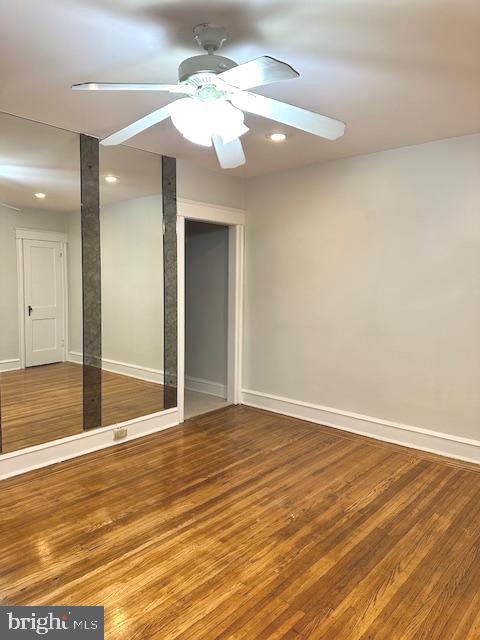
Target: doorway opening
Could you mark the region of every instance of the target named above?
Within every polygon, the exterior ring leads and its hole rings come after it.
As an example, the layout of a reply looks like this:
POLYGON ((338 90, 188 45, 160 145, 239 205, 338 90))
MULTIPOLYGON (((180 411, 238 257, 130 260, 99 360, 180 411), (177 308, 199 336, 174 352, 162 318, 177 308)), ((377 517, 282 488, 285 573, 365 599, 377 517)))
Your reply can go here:
MULTIPOLYGON (((209 394, 215 401, 234 405, 239 404, 241 395, 242 345, 243 319, 243 282, 245 214, 244 210, 180 199, 178 203, 177 226, 178 319, 178 406, 179 422, 183 422, 185 417, 185 369, 186 357, 185 348, 186 326, 185 309, 186 304, 185 285, 186 251, 185 238, 186 225, 191 221, 212 225, 214 230, 222 227, 228 231, 228 266, 222 268, 227 277, 228 320, 227 331, 227 367, 226 398, 209 394)), ((188 384, 192 387, 192 373, 190 369, 188 384)), ((193 414, 189 406, 188 415, 190 418, 193 414)), ((199 415, 194 407, 193 412, 199 415)), ((210 386, 209 391, 215 390, 210 386)), ((207 387, 203 387, 203 393, 207 387)))
POLYGON ((229 322, 229 226, 194 220, 185 220, 185 401, 184 416, 188 418, 227 406, 230 403, 227 398, 229 322))

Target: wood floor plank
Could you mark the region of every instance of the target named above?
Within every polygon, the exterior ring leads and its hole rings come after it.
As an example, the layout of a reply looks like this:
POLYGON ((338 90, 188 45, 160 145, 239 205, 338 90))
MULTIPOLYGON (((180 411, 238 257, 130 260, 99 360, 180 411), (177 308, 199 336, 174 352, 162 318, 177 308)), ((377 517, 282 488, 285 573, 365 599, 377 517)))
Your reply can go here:
MULTIPOLYGON (((466 522, 473 520, 480 526, 480 507, 476 496, 471 496, 460 512, 452 520, 446 532, 439 537, 431 553, 426 556, 404 584, 398 589, 382 612, 370 625, 360 638, 366 640, 373 635, 384 640, 393 636, 387 634, 387 629, 396 629, 393 638, 409 639, 415 637, 422 624, 426 625, 430 634, 434 629, 440 617, 443 624, 448 622, 448 612, 435 608, 435 599, 442 594, 445 585, 460 568, 469 567, 472 544, 461 535, 462 526, 466 522), (406 609, 409 617, 403 616, 406 609)), ((448 638, 452 636, 439 632, 437 636, 429 635, 428 637, 448 638)), ((454 601, 458 603, 457 597, 461 599, 460 592, 454 601)))
MULTIPOLYGON (((356 574, 356 585, 345 585, 345 579, 340 576, 334 582, 348 588, 348 597, 338 588, 329 591, 321 600, 327 604, 327 611, 322 615, 318 615, 314 608, 308 607, 311 613, 304 618, 302 628, 297 630, 312 638, 335 637, 339 634, 347 634, 352 638, 359 638, 389 601, 392 596, 410 576, 424 557, 429 554, 437 542, 439 536, 448 526, 448 521, 426 508, 421 517, 417 512, 413 526, 409 522, 406 530, 400 517, 397 526, 388 526, 388 533, 384 531, 385 525, 379 530, 383 537, 379 542, 371 539, 373 552, 368 554, 373 561, 369 567, 359 547, 354 549, 354 554, 358 559, 360 567, 356 574)), ((449 483, 449 494, 444 507, 458 507, 456 501, 461 499, 461 483, 451 484, 449 478, 443 478, 444 483, 449 483)), ((441 485, 433 489, 429 497, 430 505, 445 487, 441 485)), ((346 557, 343 570, 348 571, 352 560, 346 557)), ((341 569, 340 562, 335 569, 341 569)), ((325 579, 332 579, 331 575, 325 579)))
POLYGON ((301 640, 318 638, 340 640, 478 640, 480 625, 480 556, 480 476, 477 468, 442 459, 246 407, 229 407, 157 434, 0 483, 0 601, 5 604, 95 604, 105 606, 106 636, 109 640, 301 640))

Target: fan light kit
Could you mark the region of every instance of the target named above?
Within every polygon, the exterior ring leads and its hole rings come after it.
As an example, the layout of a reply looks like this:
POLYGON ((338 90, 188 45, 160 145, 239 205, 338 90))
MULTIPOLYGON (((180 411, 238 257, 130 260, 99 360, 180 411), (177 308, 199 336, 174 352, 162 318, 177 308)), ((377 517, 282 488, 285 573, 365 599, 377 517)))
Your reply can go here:
POLYGON ((35 193, 34 195, 37 199, 41 199, 42 200, 46 198, 46 194, 41 192, 37 192, 39 193, 35 193))
POLYGON ((283 133, 277 132, 279 133, 272 133, 267 136, 270 141, 275 142, 282 142, 286 140, 286 135, 283 133))
POLYGON ((108 174, 110 175, 104 175, 104 179, 107 183, 114 184, 118 182, 118 178, 116 176, 108 174))
MULTIPOLYGON (((234 168, 246 163, 240 137, 249 130, 244 121, 244 112, 261 116, 329 140, 335 140, 344 134, 345 126, 343 122, 248 91, 253 88, 279 81, 297 78, 299 74, 289 65, 267 55, 240 65, 230 59, 216 54, 227 38, 225 28, 209 24, 199 24, 193 30, 194 38, 207 53, 188 58, 179 65, 179 84, 131 83, 126 84, 91 82, 72 85, 72 89, 82 90, 137 91, 161 91, 184 96, 147 115, 101 141, 104 146, 120 144, 156 124, 170 117, 174 125, 187 140, 206 147, 214 146, 221 168, 234 168)), ((268 136, 271 141, 285 140, 285 134, 275 133, 268 136)))

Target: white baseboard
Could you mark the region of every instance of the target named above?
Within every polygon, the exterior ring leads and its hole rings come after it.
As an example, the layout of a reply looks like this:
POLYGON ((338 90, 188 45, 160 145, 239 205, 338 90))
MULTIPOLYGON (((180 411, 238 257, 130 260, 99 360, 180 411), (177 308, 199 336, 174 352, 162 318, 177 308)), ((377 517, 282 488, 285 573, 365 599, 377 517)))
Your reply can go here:
POLYGON ((176 426, 179 422, 178 408, 173 408, 159 413, 146 416, 114 425, 90 430, 75 435, 5 454, 0 456, 0 480, 77 457, 95 451, 120 444, 176 426), (120 426, 126 426, 128 430, 128 436, 121 440, 115 441, 113 433, 120 426))
POLYGON ((250 390, 242 390, 242 404, 266 410, 368 437, 432 453, 473 463, 480 464, 480 441, 461 437, 363 415, 286 398, 250 390))
MULTIPOLYGON (((159 384, 163 384, 164 380, 164 372, 160 370, 143 367, 140 366, 104 358, 102 361, 102 368, 107 371, 120 374, 139 379, 159 384)), ((68 361, 79 364, 83 364, 83 355, 78 352, 69 352, 67 357, 68 361)))
POLYGON ((187 376, 185 379, 185 388, 189 390, 198 392, 223 398, 227 398, 227 386, 221 383, 215 382, 209 380, 187 376))
POLYGON ((17 370, 21 369, 21 364, 20 359, 9 359, 5 360, 0 360, 0 373, 5 372, 17 370))

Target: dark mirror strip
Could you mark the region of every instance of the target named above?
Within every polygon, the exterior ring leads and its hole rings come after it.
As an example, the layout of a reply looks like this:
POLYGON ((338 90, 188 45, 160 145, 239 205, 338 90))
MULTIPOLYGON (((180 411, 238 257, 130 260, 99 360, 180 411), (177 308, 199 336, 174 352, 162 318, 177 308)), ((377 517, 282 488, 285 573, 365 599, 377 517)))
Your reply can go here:
POLYGON ((82 237, 82 276, 83 326, 83 395, 84 429, 91 429, 101 426, 102 420, 102 337, 101 280, 100 225, 99 186, 99 143, 98 139, 82 134, 80 138, 81 174, 81 215, 82 237))
POLYGON ((177 407, 177 236, 176 232, 177 214, 176 161, 174 157, 162 156, 162 187, 164 234, 164 405, 165 409, 177 407))

